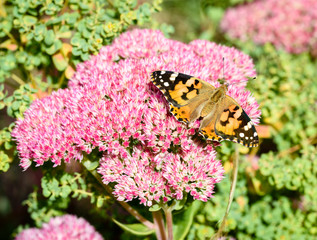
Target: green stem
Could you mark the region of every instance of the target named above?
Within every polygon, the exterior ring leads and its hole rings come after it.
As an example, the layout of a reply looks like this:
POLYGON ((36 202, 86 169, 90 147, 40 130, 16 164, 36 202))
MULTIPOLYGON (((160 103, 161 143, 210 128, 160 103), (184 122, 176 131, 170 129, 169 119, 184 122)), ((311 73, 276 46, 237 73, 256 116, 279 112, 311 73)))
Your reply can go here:
POLYGON ((65 71, 64 71, 58 81, 58 87, 61 88, 63 83, 64 83, 65 77, 65 71))
MULTIPOLYGON (((13 35, 4 28, 2 28, 2 31, 10 38, 12 42, 18 45, 18 43, 16 39, 15 39, 13 35)), ((1 3, 0 5, 1 7, 1 3)))
POLYGON ((27 74, 30 80, 33 87, 33 88, 38 89, 35 79, 34 79, 32 74, 30 73, 32 72, 27 71, 27 74))
POLYGON ((225 226, 226 222, 230 209, 233 199, 236 185, 237 181, 238 170, 239 158, 239 148, 238 144, 235 144, 235 155, 233 165, 232 177, 232 181, 229 196, 229 198, 225 214, 222 220, 222 222, 219 228, 217 233, 213 236, 212 236, 211 240, 216 240, 220 238, 221 238, 222 232, 225 226))
POLYGON ((156 236, 158 240, 166 240, 167 238, 164 226, 164 223, 162 214, 161 210, 157 211, 152 212, 152 213, 154 224, 156 227, 156 236))
MULTIPOLYGON (((122 201, 118 201, 119 204, 124 208, 133 216, 139 221, 150 229, 155 229, 155 225, 151 222, 146 219, 137 211, 128 204, 127 203, 122 201)), ((109 187, 111 190, 111 191, 113 190, 109 187)), ((113 194, 112 197, 114 197, 113 194)))
POLYGON ((166 224, 168 236, 168 240, 173 240, 173 227, 172 212, 172 208, 170 207, 163 207, 163 209, 165 214, 166 220, 166 224))
MULTIPOLYGON (((127 203, 122 201, 118 201, 119 204, 127 211, 139 221, 143 224, 150 229, 155 229, 155 225, 151 222, 146 219, 137 211, 128 204, 127 203)), ((113 189, 107 185, 104 184, 100 176, 97 172, 96 170, 90 170, 87 168, 86 167, 84 163, 83 165, 97 180, 104 188, 110 196, 116 199, 112 193, 113 191, 113 189)), ((90 160, 85 160, 88 161, 90 160)), ((85 161, 84 159, 83 161, 85 161)))
POLYGON ((25 83, 21 78, 16 75, 12 73, 11 76, 12 79, 20 85, 24 85, 25 83))

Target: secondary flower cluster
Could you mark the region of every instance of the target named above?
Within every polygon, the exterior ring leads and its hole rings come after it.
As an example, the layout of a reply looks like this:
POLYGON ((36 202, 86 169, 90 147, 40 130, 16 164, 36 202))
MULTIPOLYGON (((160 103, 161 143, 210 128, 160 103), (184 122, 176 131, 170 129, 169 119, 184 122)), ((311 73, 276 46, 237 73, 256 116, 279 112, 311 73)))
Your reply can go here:
MULTIPOLYGON (((24 119, 18 121, 12 134, 17 141, 17 146, 21 159, 21 166, 26 170, 34 160, 38 166, 49 160, 59 165, 63 159, 67 162, 74 159, 81 160, 84 153, 89 153, 96 148, 103 153, 98 171, 102 176, 105 184, 115 183, 114 194, 120 200, 129 200, 137 198, 144 204, 150 206, 155 201, 167 201, 172 198, 181 199, 185 192, 189 193, 193 198, 205 201, 212 196, 214 185, 222 179, 223 169, 219 161, 215 159, 215 152, 212 146, 196 137, 199 122, 194 123, 190 128, 176 120, 169 112, 167 102, 161 93, 150 81, 150 72, 157 70, 171 70, 194 75, 211 83, 215 86, 220 86, 216 80, 222 77, 224 67, 226 82, 231 83, 238 83, 256 75, 251 58, 233 48, 224 47, 207 41, 197 40, 187 44, 167 39, 157 30, 135 30, 123 34, 112 45, 102 48, 98 56, 93 56, 90 60, 77 66, 77 70, 67 89, 60 90, 43 99, 35 101, 25 113, 24 119)), ((228 94, 237 100, 254 122, 258 123, 260 112, 257 104, 251 94, 244 89, 245 82, 240 85, 231 85, 228 94)))
POLYGON ((83 218, 78 218, 72 215, 65 215, 59 217, 51 218, 49 222, 43 224, 42 228, 38 229, 39 228, 32 228, 24 230, 16 236, 15 240, 76 240, 80 239, 83 240, 103 240, 102 236, 83 218))
POLYGON ((309 51, 317 55, 316 49, 317 47, 317 1, 313 0, 261 0, 245 5, 230 9, 226 13, 221 24, 223 31, 227 32, 230 37, 234 38, 238 38, 244 41, 250 39, 257 43, 261 44, 269 42, 273 44, 278 48, 282 48, 291 53, 299 53, 309 51))

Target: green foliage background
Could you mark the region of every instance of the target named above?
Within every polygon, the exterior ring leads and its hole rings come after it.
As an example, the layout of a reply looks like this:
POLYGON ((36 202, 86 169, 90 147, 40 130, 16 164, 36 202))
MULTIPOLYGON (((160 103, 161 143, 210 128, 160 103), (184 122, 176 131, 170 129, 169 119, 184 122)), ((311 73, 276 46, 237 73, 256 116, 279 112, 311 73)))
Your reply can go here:
MULTIPOLYGON (((276 49, 271 45, 258 46, 251 42, 242 42, 229 38, 219 30, 219 24, 226 8, 251 1, 235 0, 217 1, 213 0, 189 1, 165 0, 162 5, 160 0, 138 2, 133 0, 117 1, 85 0, 81 1, 69 0, 66 6, 62 0, 47 1, 21 0, 11 0, 1 4, 0 19, 0 108, 1 112, 0 151, 0 169, 4 172, 0 176, 2 183, 0 189, 0 216, 6 224, 2 224, 0 236, 9 236, 19 224, 28 224, 39 226, 50 218, 66 211, 75 213, 88 219, 106 239, 118 239, 118 232, 122 232, 120 239, 136 239, 136 237, 119 229, 111 220, 112 216, 121 216, 128 223, 134 222, 133 218, 122 212, 111 198, 103 193, 104 189, 96 187, 96 180, 76 164, 65 172, 65 165, 55 169, 53 174, 50 166, 45 166, 43 179, 40 170, 21 172, 13 143, 10 136, 13 120, 20 117, 34 99, 44 96, 54 90, 65 86, 75 68, 76 63, 86 60, 90 54, 96 54, 102 45, 109 44, 118 35, 133 25, 160 28, 166 35, 174 31, 171 37, 185 42, 200 38, 235 47, 253 57, 258 77, 247 85, 259 103, 262 111, 261 128, 259 132, 262 137, 260 148, 250 150, 240 147, 241 154, 238 179, 235 196, 225 230, 226 235, 239 239, 317 239, 317 116, 317 60, 308 53, 293 55, 276 49), (27 199, 26 195, 32 191, 32 184, 41 185, 41 190, 35 189, 27 199), (26 201, 24 207, 20 207, 22 199, 26 201), (111 217, 106 211, 112 209, 111 217)), ((234 144, 226 142, 218 149, 218 158, 223 160, 228 177, 217 186, 215 198, 199 207, 193 219, 187 239, 202 239, 213 234, 217 229, 217 223, 224 215, 229 193, 234 144)), ((94 163, 89 163, 88 169, 94 170, 94 163)), ((153 239, 152 235, 139 239, 153 239)))

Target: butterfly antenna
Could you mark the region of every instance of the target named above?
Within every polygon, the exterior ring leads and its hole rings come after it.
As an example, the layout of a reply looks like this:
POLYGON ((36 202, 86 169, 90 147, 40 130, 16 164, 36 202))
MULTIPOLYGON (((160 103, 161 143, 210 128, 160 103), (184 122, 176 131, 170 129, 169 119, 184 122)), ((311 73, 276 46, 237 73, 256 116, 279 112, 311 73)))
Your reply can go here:
POLYGON ((249 80, 245 80, 238 82, 232 83, 229 85, 237 85, 242 83, 247 82, 251 80, 255 80, 257 78, 255 77, 251 78, 250 76, 248 79, 249 80))
MULTIPOLYGON (((228 87, 229 85, 229 84, 230 83, 226 83, 224 70, 225 64, 225 59, 226 58, 222 57, 223 63, 223 78, 222 78, 224 85, 225 83, 228 87)), ((236 85, 241 83, 248 82, 248 81, 256 79, 256 77, 250 78, 252 77, 248 77, 248 78, 247 80, 239 81, 241 82, 231 83, 230 85, 236 85)))
POLYGON ((224 56, 223 59, 223 78, 225 81, 224 70, 224 56))
POLYGON ((223 72, 223 76, 220 83, 223 84, 227 85, 227 86, 230 84, 226 83, 224 69, 225 62, 224 64, 225 59, 226 58, 222 57, 223 63, 223 70, 222 68, 223 72))

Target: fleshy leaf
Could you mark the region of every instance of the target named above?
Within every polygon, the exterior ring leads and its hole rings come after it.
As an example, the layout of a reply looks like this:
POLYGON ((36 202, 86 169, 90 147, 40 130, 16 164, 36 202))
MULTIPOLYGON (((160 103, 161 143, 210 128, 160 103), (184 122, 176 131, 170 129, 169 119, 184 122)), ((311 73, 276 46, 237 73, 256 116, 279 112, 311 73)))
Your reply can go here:
POLYGON ((194 201, 190 207, 185 210, 185 211, 175 215, 174 220, 173 229, 174 235, 174 239, 180 240, 185 239, 193 222, 193 219, 197 212, 201 207, 202 206, 202 202, 200 201, 194 201))
POLYGON ((56 53, 58 54, 53 55, 52 60, 53 58, 53 62, 56 68, 60 71, 62 71, 66 69, 68 65, 68 63, 64 57, 61 53, 56 53))
POLYGON ((84 166, 88 169, 87 170, 91 171, 97 168, 99 164, 99 162, 97 161, 93 161, 95 162, 87 160, 85 162, 84 160, 84 164, 83 162, 84 166))
POLYGON ((146 225, 140 224, 125 224, 121 223, 118 221, 114 219, 113 220, 114 222, 124 230, 129 232, 135 235, 140 236, 146 236, 154 233, 155 231, 154 229, 150 229, 145 226, 146 225))

